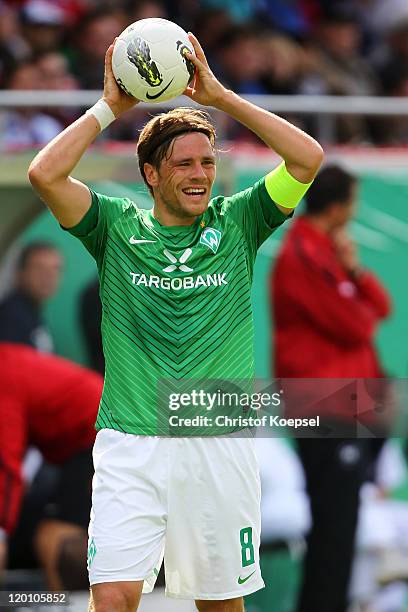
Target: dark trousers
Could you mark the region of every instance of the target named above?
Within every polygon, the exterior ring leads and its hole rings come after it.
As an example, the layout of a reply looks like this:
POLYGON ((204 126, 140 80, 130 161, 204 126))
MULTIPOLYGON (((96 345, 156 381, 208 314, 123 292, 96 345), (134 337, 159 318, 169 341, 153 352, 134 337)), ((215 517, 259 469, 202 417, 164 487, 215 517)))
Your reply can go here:
POLYGON ((15 530, 9 541, 9 568, 14 569, 38 567, 38 562, 33 547, 33 539, 39 523, 44 519, 56 519, 77 525, 86 529, 88 525, 91 505, 92 481, 93 472, 92 451, 91 447, 77 453, 58 466, 43 462, 31 485, 26 492, 22 504, 20 516, 15 530))
POLYGON ((307 551, 305 556, 303 578, 298 603, 297 612, 345 612, 348 604, 347 596, 354 550, 354 544, 358 515, 360 488, 367 475, 373 456, 369 439, 339 439, 331 438, 323 439, 301 438, 298 441, 298 452, 304 468, 311 507, 313 526, 307 540, 307 551))

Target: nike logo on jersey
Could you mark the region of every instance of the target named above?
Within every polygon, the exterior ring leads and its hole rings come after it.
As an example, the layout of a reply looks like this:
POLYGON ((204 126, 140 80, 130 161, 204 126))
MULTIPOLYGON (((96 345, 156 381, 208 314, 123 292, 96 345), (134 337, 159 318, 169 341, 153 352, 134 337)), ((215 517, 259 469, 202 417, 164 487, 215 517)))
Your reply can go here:
POLYGON ((239 576, 237 581, 239 585, 241 585, 243 584, 253 576, 254 573, 255 575, 256 570, 249 575, 244 578, 241 578, 241 576, 239 576))
POLYGON ((134 244, 149 243, 155 243, 156 241, 157 240, 143 239, 137 239, 132 236, 129 240, 130 244, 134 244))

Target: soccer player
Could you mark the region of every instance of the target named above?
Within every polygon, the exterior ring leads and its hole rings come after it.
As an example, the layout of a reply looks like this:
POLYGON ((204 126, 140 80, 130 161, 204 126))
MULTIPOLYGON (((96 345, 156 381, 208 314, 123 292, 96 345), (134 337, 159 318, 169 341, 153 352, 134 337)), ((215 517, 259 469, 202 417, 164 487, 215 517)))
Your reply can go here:
POLYGON ((250 293, 253 266, 258 247, 289 215, 307 189, 322 162, 322 150, 318 143, 293 125, 227 91, 209 69, 203 50, 194 36, 189 35, 197 57, 187 55, 196 66, 195 82, 184 93, 197 103, 217 108, 244 124, 284 159, 279 167, 244 192, 209 200, 216 173, 215 131, 206 112, 181 108, 153 117, 142 130, 138 143, 139 168, 154 201, 153 210, 141 210, 130 200, 99 195, 69 175, 102 128, 138 103, 117 88, 111 69, 112 45, 107 49, 103 98, 41 151, 30 165, 29 179, 63 227, 79 238, 98 263, 103 309, 102 329, 106 364, 105 384, 97 421, 98 432, 94 450, 95 476, 89 538, 88 560, 91 588, 91 607, 98 612, 136 610, 143 589, 151 591, 164 553, 167 595, 195 600, 198 610, 236 612, 243 611, 243 596, 264 587, 259 568, 259 479, 252 438, 240 436, 170 437, 156 408, 158 380, 250 379, 253 375, 253 329, 250 293))

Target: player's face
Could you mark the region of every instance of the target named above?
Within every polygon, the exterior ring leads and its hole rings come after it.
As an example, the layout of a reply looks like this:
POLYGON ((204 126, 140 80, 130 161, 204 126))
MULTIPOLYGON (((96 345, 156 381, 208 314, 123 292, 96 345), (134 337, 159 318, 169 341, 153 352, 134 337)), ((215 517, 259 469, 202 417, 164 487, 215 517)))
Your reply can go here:
POLYGON ((216 163, 214 151, 207 136, 202 133, 193 133, 183 135, 175 139, 169 149, 170 155, 162 161, 154 179, 156 183, 153 187, 155 204, 159 211, 164 209, 174 220, 175 224, 190 224, 207 209, 211 194, 212 187, 216 176, 216 163))

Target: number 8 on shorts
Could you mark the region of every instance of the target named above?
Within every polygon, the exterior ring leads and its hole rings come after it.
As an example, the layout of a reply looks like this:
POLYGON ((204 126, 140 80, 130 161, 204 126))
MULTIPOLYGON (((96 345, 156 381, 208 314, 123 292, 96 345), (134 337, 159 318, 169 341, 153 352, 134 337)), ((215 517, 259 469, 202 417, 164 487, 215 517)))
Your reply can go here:
POLYGON ((252 538, 252 527, 245 527, 240 530, 241 555, 242 563, 242 567, 247 567, 255 562, 255 556, 252 538))

